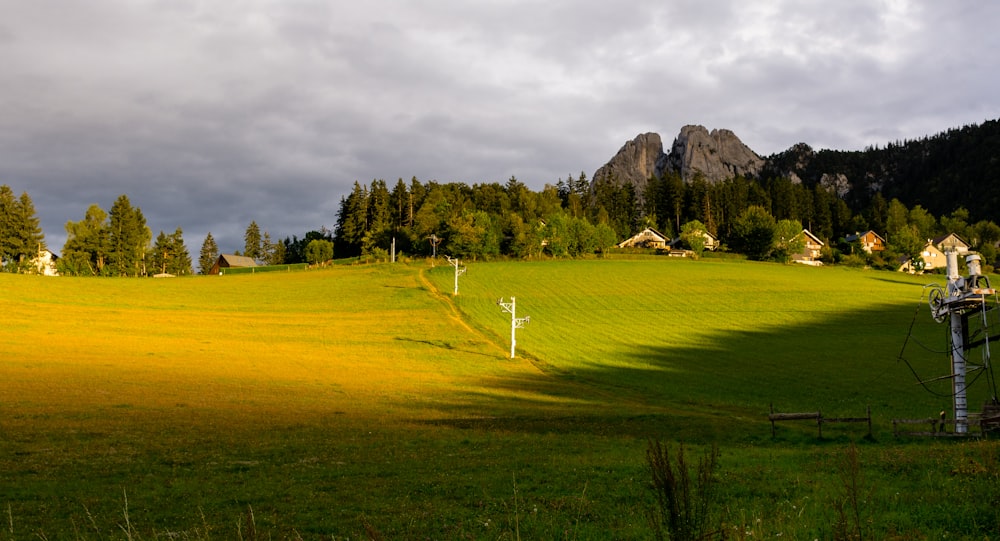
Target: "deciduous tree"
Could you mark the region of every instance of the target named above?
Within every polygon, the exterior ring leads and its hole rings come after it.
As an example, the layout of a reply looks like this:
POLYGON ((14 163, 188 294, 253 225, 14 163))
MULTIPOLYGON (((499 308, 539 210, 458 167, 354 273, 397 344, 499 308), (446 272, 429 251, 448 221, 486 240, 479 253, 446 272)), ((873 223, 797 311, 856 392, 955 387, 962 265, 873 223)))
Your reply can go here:
POLYGON ((333 258, 333 243, 324 239, 316 239, 310 241, 305 248, 305 253, 306 261, 311 264, 321 264, 333 258))

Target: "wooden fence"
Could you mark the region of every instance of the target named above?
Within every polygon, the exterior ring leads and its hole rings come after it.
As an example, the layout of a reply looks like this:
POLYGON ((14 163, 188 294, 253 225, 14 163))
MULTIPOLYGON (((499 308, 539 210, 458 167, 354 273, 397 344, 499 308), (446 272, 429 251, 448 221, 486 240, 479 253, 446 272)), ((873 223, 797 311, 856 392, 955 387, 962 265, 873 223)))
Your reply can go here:
POLYGON ((866 407, 866 417, 824 417, 820 411, 812 412, 786 413, 776 413, 772 404, 771 404, 768 418, 771 423, 772 433, 772 439, 776 434, 776 422, 800 420, 815 420, 818 432, 818 437, 822 439, 822 428, 824 423, 867 423, 868 429, 868 437, 872 437, 872 432, 871 413, 870 406, 866 407))

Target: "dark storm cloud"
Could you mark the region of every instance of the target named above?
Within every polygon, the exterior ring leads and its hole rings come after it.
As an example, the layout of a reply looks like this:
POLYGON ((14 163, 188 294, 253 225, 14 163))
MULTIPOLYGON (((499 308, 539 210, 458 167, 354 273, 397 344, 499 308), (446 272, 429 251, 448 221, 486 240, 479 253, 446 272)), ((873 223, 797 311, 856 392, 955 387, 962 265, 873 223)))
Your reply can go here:
POLYGON ((997 117, 997 37, 990 25, 1000 18, 1000 8, 989 3, 883 2, 830 2, 639 1, 626 6, 600 1, 372 2, 279 1, 203 2, 194 0, 71 2, 9 2, 0 26, 0 182, 32 195, 50 245, 58 251, 64 240, 63 223, 80 219, 91 202, 106 208, 123 192, 142 210, 154 232, 182 227, 193 252, 209 230, 225 251, 240 248, 244 228, 253 219, 276 238, 334 225, 338 203, 355 181, 417 179, 447 182, 504 182, 512 175, 536 189, 567 175, 591 174, 627 140, 647 131, 659 132, 667 144, 685 123, 730 129, 765 156, 804 141, 816 147, 856 149, 997 117))

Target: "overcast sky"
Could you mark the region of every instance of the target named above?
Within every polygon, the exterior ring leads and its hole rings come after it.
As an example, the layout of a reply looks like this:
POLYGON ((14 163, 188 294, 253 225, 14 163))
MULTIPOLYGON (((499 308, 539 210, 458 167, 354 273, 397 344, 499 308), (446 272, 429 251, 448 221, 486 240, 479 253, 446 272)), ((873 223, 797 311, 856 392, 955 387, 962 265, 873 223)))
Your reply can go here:
POLYGON ((803 141, 817 148, 852 149, 926 135, 999 117, 1000 2, 858 1, 640 0, 624 3, 601 0, 492 1, 460 0, 387 1, 201 0, 0 0, 0 182, 32 197, 50 248, 61 251, 67 220, 79 221, 92 202, 107 210, 121 193, 142 209, 154 234, 181 226, 194 259, 208 230, 226 253, 243 247, 242 234, 252 219, 278 239, 335 224, 339 201, 356 181, 411 179, 474 183, 506 181, 513 175, 535 190, 581 171, 590 176, 636 134, 653 131, 669 145, 684 124, 730 129, 760 155, 770 155, 803 141))

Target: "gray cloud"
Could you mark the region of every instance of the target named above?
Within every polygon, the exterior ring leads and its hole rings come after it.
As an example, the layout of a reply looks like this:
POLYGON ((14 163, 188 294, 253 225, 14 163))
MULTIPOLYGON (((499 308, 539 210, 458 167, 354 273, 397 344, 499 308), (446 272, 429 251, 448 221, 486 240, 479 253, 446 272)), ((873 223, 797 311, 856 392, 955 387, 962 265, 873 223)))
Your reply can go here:
POLYGON ((990 25, 1000 18, 1000 7, 989 3, 944 4, 926 1, 762 2, 641 0, 626 6, 592 0, 458 2, 453 0, 387 2, 130 0, 79 2, 7 2, 0 28, 0 127, 0 181, 32 195, 50 245, 59 250, 64 240, 63 223, 80 219, 91 202, 107 209, 122 192, 142 208, 154 233, 181 227, 193 252, 210 230, 225 251, 241 247, 244 227, 253 220, 279 238, 334 224, 339 201, 356 181, 408 179, 500 183, 513 175, 536 189, 582 171, 589 175, 639 132, 658 131, 668 142, 685 123, 732 129, 757 152, 770 155, 801 141, 819 148, 859 149, 997 117, 998 38, 990 25))

